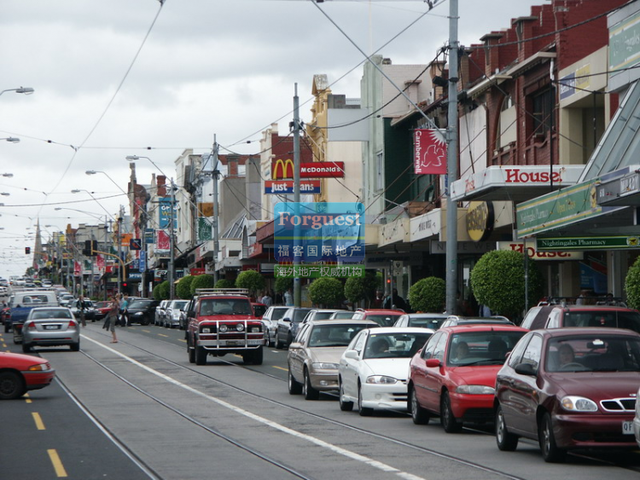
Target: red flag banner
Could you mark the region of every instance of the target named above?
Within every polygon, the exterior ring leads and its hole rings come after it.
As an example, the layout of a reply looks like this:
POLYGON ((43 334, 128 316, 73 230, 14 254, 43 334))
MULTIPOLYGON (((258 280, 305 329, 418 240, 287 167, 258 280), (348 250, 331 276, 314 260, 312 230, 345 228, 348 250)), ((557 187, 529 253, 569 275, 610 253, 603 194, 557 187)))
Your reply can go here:
POLYGON ((443 175, 447 173, 447 150, 446 141, 442 130, 435 129, 416 129, 414 132, 414 174, 428 174, 443 175))

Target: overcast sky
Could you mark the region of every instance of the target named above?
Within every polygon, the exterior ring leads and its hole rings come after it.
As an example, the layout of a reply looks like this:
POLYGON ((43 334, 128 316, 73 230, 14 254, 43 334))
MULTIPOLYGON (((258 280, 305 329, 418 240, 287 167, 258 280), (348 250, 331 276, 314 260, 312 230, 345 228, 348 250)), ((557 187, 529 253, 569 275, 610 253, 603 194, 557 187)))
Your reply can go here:
MULTIPOLYGON (((95 224, 108 213, 114 214, 127 199, 109 177, 124 190, 130 173, 126 155, 148 156, 169 176, 175 175, 172 162, 186 147, 200 153, 210 150, 215 134, 223 152, 257 153, 262 130, 277 121, 281 134, 287 134, 297 82, 302 120, 308 122, 313 74, 327 74, 333 92, 358 99, 364 57, 345 35, 368 54, 377 50, 395 64, 428 64, 449 38, 449 2, 442 0, 413 26, 408 27, 429 9, 423 1, 329 0, 317 5, 310 0, 165 0, 163 7, 158 0, 3 0, 0 21, 0 91, 24 86, 36 89, 29 97, 8 91, 0 96, 0 138, 19 137, 20 143, 0 142, 0 173, 13 173, 13 178, 0 177, 0 264, 0 277, 22 275, 33 259, 23 253, 39 217, 45 242, 51 232, 84 223, 95 224), (87 176, 85 170, 99 170, 107 173, 87 176), (88 190, 99 202, 94 201, 87 192, 69 193, 74 189, 88 190), (54 210, 58 208, 91 211, 94 216, 72 210, 54 210)), ((545 4, 549 0, 459 0, 459 40, 465 46, 477 43, 483 34, 509 27, 511 18, 530 15, 530 6, 545 4)), ((139 183, 148 184, 155 167, 143 158, 137 165, 139 183)))

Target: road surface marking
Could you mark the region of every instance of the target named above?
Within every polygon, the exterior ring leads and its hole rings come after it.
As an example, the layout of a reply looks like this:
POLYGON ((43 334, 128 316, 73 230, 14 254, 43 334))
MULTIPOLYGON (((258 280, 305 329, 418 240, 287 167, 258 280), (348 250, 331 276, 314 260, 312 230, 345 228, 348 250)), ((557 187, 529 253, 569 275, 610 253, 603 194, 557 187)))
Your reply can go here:
POLYGON ((46 430, 46 429, 40 415, 36 412, 32 412, 32 415, 35 423, 38 430, 46 430))
POLYGON ((284 371, 288 371, 288 369, 283 367, 277 366, 273 366, 273 368, 279 369, 284 371))
POLYGON ((162 334, 156 334, 159 336, 163 337, 168 338, 168 335, 162 334))
POLYGON ((66 477, 68 476, 60 459, 56 450, 54 449, 49 449, 47 451, 56 473, 57 477, 61 478, 62 477, 66 477))
POLYGON ((239 414, 287 434, 309 442, 333 452, 385 472, 394 474, 406 480, 426 480, 422 477, 419 477, 410 473, 402 471, 392 466, 343 448, 320 439, 285 426, 238 407, 216 397, 207 394, 178 381, 171 377, 147 366, 120 352, 91 338, 87 337, 88 340, 150 373, 172 384, 239 414))

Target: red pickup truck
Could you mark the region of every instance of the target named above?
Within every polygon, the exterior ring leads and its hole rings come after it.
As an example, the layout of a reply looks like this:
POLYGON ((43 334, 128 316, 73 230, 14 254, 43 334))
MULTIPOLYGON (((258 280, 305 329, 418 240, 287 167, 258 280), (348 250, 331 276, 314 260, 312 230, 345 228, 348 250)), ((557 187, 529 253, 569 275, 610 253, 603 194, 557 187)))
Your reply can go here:
POLYGON ((186 339, 189 361, 198 365, 205 365, 208 355, 223 356, 229 353, 241 355, 245 364, 261 365, 263 361, 263 347, 265 340, 263 323, 260 318, 255 317, 249 298, 242 289, 198 289, 186 309, 187 323, 186 339))

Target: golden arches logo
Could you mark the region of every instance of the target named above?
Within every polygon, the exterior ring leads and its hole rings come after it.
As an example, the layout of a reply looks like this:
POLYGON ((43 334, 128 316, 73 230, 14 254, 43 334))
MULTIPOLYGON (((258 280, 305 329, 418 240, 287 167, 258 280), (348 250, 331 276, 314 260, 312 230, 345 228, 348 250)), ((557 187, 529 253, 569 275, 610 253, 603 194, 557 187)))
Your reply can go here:
POLYGON ((278 159, 272 161, 272 166, 271 171, 273 180, 288 179, 293 178, 294 174, 294 163, 292 159, 278 159))

